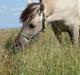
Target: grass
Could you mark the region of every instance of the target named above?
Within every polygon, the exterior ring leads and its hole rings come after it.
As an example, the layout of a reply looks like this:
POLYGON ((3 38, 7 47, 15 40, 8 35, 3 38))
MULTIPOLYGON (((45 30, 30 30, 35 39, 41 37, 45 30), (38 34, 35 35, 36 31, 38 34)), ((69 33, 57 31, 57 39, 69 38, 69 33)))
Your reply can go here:
POLYGON ((59 48, 58 43, 51 28, 52 27, 47 27, 46 32, 42 34, 38 40, 31 43, 32 44, 28 46, 21 51, 17 51, 17 49, 15 53, 14 52, 11 48, 11 46, 13 43, 14 39, 18 32, 18 30, 4 30, 0 31, 0 75, 80 75, 80 47, 78 48, 73 47, 70 43, 70 41, 69 37, 66 33, 62 33, 62 40, 63 44, 61 48, 60 46, 59 48))

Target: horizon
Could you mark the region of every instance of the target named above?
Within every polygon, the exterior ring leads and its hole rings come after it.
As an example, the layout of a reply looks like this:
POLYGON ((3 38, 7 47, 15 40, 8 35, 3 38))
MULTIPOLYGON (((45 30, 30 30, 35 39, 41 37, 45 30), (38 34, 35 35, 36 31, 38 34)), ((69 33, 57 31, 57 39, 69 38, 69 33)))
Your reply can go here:
MULTIPOLYGON (((6 0, 8 1, 4 0, 0 0, 0 29, 4 29, 13 28, 21 27, 22 25, 20 22, 19 17, 22 11, 27 5, 27 0, 6 0)), ((32 0, 36 2, 37 1, 39 0, 32 0)))

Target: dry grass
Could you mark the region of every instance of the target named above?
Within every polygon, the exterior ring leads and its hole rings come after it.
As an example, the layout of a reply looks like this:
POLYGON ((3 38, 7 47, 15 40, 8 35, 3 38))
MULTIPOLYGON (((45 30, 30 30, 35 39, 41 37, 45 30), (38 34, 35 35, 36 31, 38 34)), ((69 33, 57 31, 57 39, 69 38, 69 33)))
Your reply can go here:
POLYGON ((45 33, 42 34, 38 40, 31 43, 31 45, 27 46, 24 50, 20 51, 15 50, 17 51, 14 53, 11 48, 10 50, 9 48, 13 42, 14 38, 18 31, 16 30, 6 30, 0 31, 0 75, 80 75, 80 48, 76 48, 72 47, 71 43, 70 45, 70 40, 67 34, 65 33, 62 34, 62 38, 63 46, 61 48, 58 46, 58 42, 56 40, 53 32, 51 28, 49 27, 48 27, 45 33), (5 49, 5 44, 9 44, 6 46, 9 46, 8 49, 5 49))
POLYGON ((0 75, 11 75, 10 72, 11 74, 11 69, 10 69, 12 64, 13 58, 12 60, 12 56, 9 50, 6 50, 5 47, 6 42, 9 38, 13 36, 14 33, 15 35, 17 31, 15 30, 10 29, 12 30, 0 30, 0 75))

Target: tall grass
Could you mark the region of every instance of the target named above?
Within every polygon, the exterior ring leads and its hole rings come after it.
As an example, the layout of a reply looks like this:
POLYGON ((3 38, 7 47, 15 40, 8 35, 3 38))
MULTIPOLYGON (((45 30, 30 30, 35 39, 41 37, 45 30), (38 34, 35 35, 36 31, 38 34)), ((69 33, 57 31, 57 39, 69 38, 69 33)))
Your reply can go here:
MULTIPOLYGON (((46 32, 41 35, 40 38, 37 39, 37 41, 35 41, 25 48, 23 49, 25 50, 17 51, 17 49, 15 54, 10 51, 13 49, 4 49, 4 47, 1 48, 0 55, 0 66, 1 64, 0 70, 0 74, 3 75, 80 75, 80 47, 78 48, 76 48, 71 45, 69 36, 65 33, 62 33, 62 40, 63 44, 62 47, 59 47, 58 43, 51 28, 52 27, 47 27, 46 32), (4 54, 4 58, 3 56, 4 54), (2 61, 4 62, 1 62, 2 61)), ((15 36, 15 31, 11 31, 13 32, 12 33, 8 38, 7 36, 7 42, 6 44, 11 44, 12 40, 14 40, 13 36, 11 36, 13 33, 15 36), (9 39, 11 40, 8 40, 9 39)), ((11 33, 11 32, 7 32, 7 33, 11 33)), ((8 48, 9 45, 7 45, 8 48)), ((5 42, 3 43, 5 44, 5 42)))

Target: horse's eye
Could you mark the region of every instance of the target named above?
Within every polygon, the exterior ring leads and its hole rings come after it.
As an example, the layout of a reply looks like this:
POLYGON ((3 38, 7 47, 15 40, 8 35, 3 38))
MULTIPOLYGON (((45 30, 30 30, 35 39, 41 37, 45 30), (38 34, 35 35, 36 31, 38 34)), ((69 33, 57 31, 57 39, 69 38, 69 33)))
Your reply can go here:
POLYGON ((31 28, 35 28, 35 25, 31 24, 28 26, 31 28))

